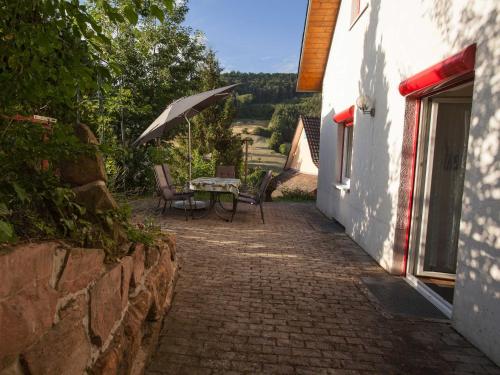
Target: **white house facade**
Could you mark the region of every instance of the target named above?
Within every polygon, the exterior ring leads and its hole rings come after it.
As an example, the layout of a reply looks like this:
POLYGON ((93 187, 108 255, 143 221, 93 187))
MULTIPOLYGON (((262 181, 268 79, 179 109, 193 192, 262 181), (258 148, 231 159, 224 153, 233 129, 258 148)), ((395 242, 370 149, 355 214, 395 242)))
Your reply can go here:
POLYGON ((299 71, 298 91, 323 92, 317 206, 324 214, 339 221, 345 228, 346 233, 390 273, 402 276, 450 318, 455 328, 500 365, 500 159, 498 155, 500 135, 500 3, 494 0, 412 1, 350 0, 309 0, 299 71))

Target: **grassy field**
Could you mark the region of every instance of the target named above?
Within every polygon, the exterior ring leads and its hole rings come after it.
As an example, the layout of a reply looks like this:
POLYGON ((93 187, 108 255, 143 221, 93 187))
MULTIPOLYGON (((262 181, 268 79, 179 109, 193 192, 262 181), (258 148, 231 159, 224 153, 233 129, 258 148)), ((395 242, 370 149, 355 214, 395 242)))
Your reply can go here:
POLYGON ((232 126, 234 133, 243 135, 242 137, 250 136, 254 141, 253 145, 249 145, 248 163, 249 168, 258 166, 263 169, 272 169, 273 171, 278 173, 282 171, 284 165, 286 160, 286 156, 280 154, 268 148, 267 143, 268 138, 251 134, 256 127, 262 127, 267 128, 268 124, 268 121, 254 120, 236 120, 232 126), (246 128, 249 134, 243 134, 244 129, 246 128))

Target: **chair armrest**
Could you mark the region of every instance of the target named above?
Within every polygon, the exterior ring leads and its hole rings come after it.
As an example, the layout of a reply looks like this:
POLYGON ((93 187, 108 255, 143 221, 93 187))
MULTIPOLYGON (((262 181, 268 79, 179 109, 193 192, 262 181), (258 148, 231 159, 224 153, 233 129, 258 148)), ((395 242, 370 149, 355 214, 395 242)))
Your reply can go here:
POLYGON ((239 195, 240 196, 248 198, 252 198, 254 199, 256 198, 256 194, 249 192, 240 192, 239 195))
POLYGON ((163 188, 161 192, 162 197, 167 200, 171 200, 175 195, 175 191, 172 190, 167 188, 163 188))

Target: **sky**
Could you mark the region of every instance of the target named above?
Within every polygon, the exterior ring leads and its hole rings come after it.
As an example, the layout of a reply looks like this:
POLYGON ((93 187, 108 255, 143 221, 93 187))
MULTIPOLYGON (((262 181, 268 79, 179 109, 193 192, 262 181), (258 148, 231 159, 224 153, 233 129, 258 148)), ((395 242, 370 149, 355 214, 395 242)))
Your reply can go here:
POLYGON ((185 25, 201 31, 205 34, 207 45, 215 51, 225 71, 237 70, 243 72, 270 72, 297 73, 302 37, 307 5, 307 0, 190 0, 185 25))

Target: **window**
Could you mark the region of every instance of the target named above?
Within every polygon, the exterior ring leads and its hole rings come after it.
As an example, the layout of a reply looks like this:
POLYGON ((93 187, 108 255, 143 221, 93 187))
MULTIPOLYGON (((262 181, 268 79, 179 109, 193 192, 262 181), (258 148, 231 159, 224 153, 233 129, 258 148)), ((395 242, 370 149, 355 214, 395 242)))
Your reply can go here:
POLYGON ((350 190, 350 184, 351 171, 352 151, 353 129, 354 120, 355 106, 351 104, 351 106, 337 113, 332 119, 340 126, 338 130, 339 140, 338 146, 342 152, 341 159, 340 182, 333 185, 340 190, 350 190))
POLYGON ((360 14, 360 0, 351 0, 351 24, 353 24, 360 14))
POLYGON ((362 14, 366 9, 368 5, 368 0, 351 0, 351 17, 350 28, 354 27, 353 26, 360 17, 362 14))
POLYGON ((352 154, 353 127, 352 125, 350 126, 344 126, 343 133, 343 141, 342 158, 341 183, 348 186, 350 183, 351 174, 352 154))

